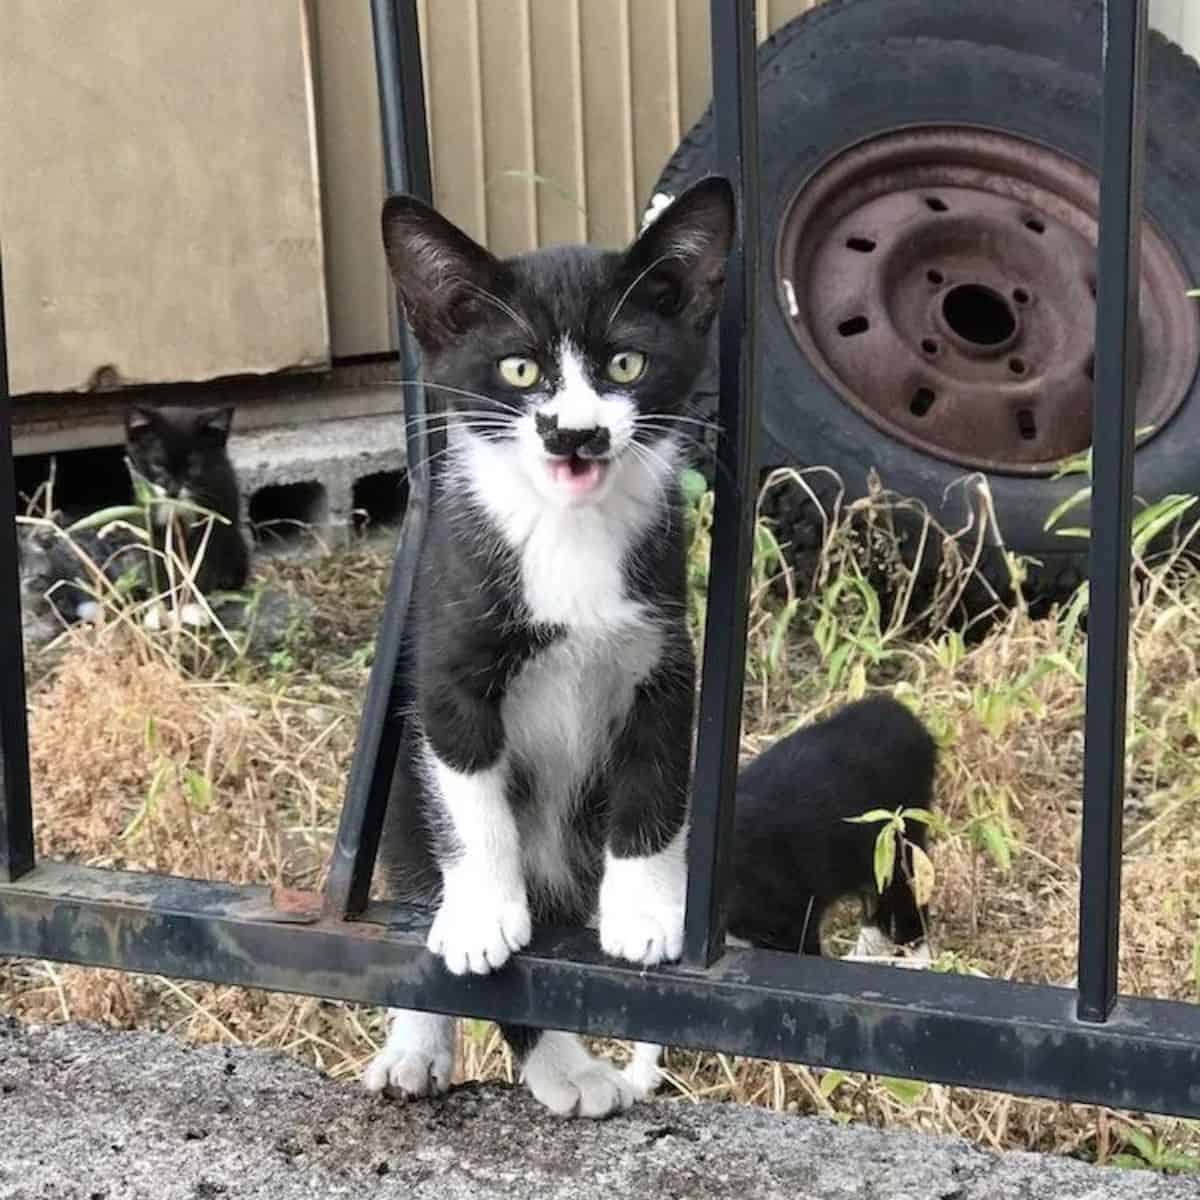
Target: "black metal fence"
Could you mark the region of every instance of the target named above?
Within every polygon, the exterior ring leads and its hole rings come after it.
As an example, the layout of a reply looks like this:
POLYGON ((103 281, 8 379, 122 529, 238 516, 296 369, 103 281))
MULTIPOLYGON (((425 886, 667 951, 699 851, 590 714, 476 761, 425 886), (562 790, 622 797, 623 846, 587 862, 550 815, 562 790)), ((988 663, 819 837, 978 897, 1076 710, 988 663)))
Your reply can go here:
MULTIPOLYGON (((720 326, 721 438, 711 576, 690 851, 685 960, 650 972, 606 959, 586 931, 544 932, 500 974, 456 979, 424 949, 423 915, 369 902, 369 885, 399 737, 397 655, 430 498, 428 423, 410 422, 410 502, 382 626, 326 893, 272 896, 267 889, 35 861, 18 595, 10 409, 0 320, 0 801, 0 956, 27 956, 464 1015, 1180 1115, 1200 1116, 1200 1006, 1117 995, 1135 374, 1147 0, 1108 0, 1107 11, 1102 183, 1080 936, 1077 991, 725 947, 721 903, 737 759, 754 501, 757 196, 754 0, 711 0, 718 168, 735 183, 742 223, 720 326)), ((389 189, 430 194, 430 175, 415 0, 373 0, 389 189)), ((410 416, 426 403, 418 387, 405 396, 410 416)))

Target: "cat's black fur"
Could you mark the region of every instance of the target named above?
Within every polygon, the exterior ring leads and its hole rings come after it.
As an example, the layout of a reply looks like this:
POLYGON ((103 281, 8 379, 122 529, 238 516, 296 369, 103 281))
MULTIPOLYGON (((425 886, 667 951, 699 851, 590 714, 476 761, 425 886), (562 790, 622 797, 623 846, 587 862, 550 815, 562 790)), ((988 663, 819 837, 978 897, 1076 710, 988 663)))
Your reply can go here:
MULTIPOLYGON (((129 457, 135 471, 172 500, 184 500, 225 519, 210 522, 201 515, 180 514, 180 521, 185 527, 187 561, 195 562, 203 544, 203 555, 195 582, 201 594, 242 589, 249 573, 249 551, 241 529, 237 479, 226 448, 234 411, 232 407, 202 409, 134 406, 126 415, 126 438, 129 457), (212 531, 204 538, 210 523, 212 531)), ((151 526, 154 548, 163 553, 167 542, 165 524, 154 519, 151 526)))
MULTIPOLYGON (((415 693, 381 847, 381 868, 391 894, 410 902, 445 906, 444 878, 461 853, 430 775, 429 754, 458 775, 474 779, 504 762, 506 802, 516 826, 532 924, 578 925, 595 918, 606 858, 626 860, 656 855, 676 839, 686 818, 694 689, 693 655, 686 619, 684 520, 676 470, 665 470, 659 488, 640 505, 646 520, 623 552, 613 597, 597 599, 598 611, 628 601, 641 606, 641 618, 613 620, 611 652, 602 635, 599 649, 622 669, 623 639, 639 636, 638 623, 662 639, 623 712, 598 708, 597 755, 585 762, 571 799, 560 812, 561 747, 516 740, 506 722, 506 701, 533 669, 544 672, 593 634, 589 626, 545 616, 528 593, 521 567, 529 548, 478 497, 514 487, 514 475, 479 479, 465 458, 450 456, 441 471, 417 579, 411 656, 415 693), (548 821, 561 832, 548 879, 528 846, 545 836, 548 821)), ((633 441, 644 448, 687 430, 676 423, 705 357, 706 334, 717 309, 733 226, 732 197, 725 181, 708 179, 679 201, 624 254, 567 246, 498 261, 430 209, 408 197, 394 197, 384 211, 384 238, 402 306, 424 352, 424 377, 437 397, 499 455, 524 453, 520 436, 539 437, 548 458, 603 459, 611 448, 610 429, 569 427, 569 446, 549 415, 575 378, 563 341, 575 352, 594 398, 602 389, 600 372, 613 353, 629 346, 646 355, 644 375, 618 390, 641 418, 662 419, 656 430, 634 429, 633 441), (498 363, 513 354, 534 359, 544 373, 537 389, 517 392, 498 377, 498 363)), ((552 685, 566 708, 606 686, 583 661, 552 685)), ((532 1052, 541 1034, 508 1027, 504 1033, 522 1061, 532 1052)), ((639 451, 616 447, 614 462, 637 462, 639 451)))
MULTIPOLYGON (((881 695, 850 704, 826 720, 801 728, 771 746, 742 769, 738 779, 729 920, 730 933, 756 946, 786 951, 821 954, 820 925, 827 908, 838 899, 859 895, 867 906, 866 923, 881 928, 897 946, 911 946, 925 938, 926 913, 917 906, 910 884, 912 855, 897 860, 892 883, 879 895, 874 874, 874 853, 879 826, 848 821, 872 809, 933 808, 936 744, 921 722, 902 703, 881 695)), ((927 826, 913 819, 906 823, 905 839, 924 849, 927 826)))

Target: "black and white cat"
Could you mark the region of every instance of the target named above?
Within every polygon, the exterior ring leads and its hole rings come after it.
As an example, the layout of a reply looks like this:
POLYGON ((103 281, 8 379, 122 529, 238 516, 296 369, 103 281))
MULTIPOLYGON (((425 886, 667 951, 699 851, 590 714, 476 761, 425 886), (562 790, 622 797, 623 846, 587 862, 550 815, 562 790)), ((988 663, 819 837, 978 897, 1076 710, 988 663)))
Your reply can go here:
MULTIPOLYGON (((622 254, 583 247, 554 248, 501 262, 428 207, 409 197, 392 197, 383 210, 384 242, 401 303, 424 352, 426 383, 451 404, 448 444, 417 585, 413 652, 417 711, 393 789, 382 859, 392 896, 437 907, 427 944, 454 974, 494 972, 529 941, 534 925, 595 925, 607 954, 647 966, 678 957, 682 951, 694 682, 693 652, 686 620, 684 520, 678 484, 687 396, 705 358, 706 335, 719 304, 735 217, 728 183, 712 177, 697 184, 622 254)), ((630 1104, 635 1091, 617 1069, 591 1055, 574 1034, 504 1028, 532 1094, 558 1114, 600 1117, 630 1104)), ((368 1089, 416 1097, 446 1090, 454 1063, 456 1030, 453 1018, 394 1009, 386 1044, 363 1076, 368 1089)))
MULTIPOLYGON (((933 809, 937 745, 921 721, 905 705, 888 696, 875 696, 846 706, 828 718, 799 729, 779 740, 744 766, 738 776, 728 909, 729 942, 779 951, 821 955, 821 922, 832 903, 851 896, 862 899, 865 919, 851 957, 872 957, 903 946, 917 965, 928 961, 926 912, 914 895, 912 845, 926 848, 926 824, 908 820, 890 885, 878 892, 873 861, 880 826, 851 820, 873 809, 933 809)), ((639 1042, 627 1074, 643 1095, 657 1086, 659 1047, 639 1042)))
POLYGON ((194 583, 201 594, 240 590, 248 578, 250 557, 240 523, 240 501, 236 475, 226 448, 234 411, 231 406, 216 408, 151 407, 135 406, 126 415, 126 445, 133 469, 147 481, 160 501, 151 508, 151 541, 160 557, 167 552, 167 527, 172 518, 183 531, 184 545, 174 550, 190 563, 199 563, 194 583), (185 506, 211 513, 222 519, 214 520, 185 506))
MULTIPOLYGON (((126 413, 126 452, 133 468, 160 498, 151 506, 150 544, 161 562, 167 547, 167 520, 176 519, 183 532, 183 544, 174 550, 192 563, 204 548, 195 582, 202 595, 242 589, 249 573, 249 552, 240 527, 240 503, 236 477, 227 450, 233 407, 200 409, 136 406, 126 413), (213 521, 206 537, 209 518, 173 506, 176 500, 218 514, 225 521, 213 521)), ((148 593, 152 575, 146 541, 131 529, 117 526, 103 536, 95 529, 75 530, 67 537, 47 526, 30 528, 21 538, 21 576, 25 610, 52 633, 48 618, 52 613, 60 624, 93 619, 100 607, 81 553, 112 582, 133 575, 136 592, 148 593)), ((206 618, 201 606, 191 601, 181 606, 181 619, 187 624, 203 624, 206 618)), ((84 515, 64 516, 64 524, 84 515)))

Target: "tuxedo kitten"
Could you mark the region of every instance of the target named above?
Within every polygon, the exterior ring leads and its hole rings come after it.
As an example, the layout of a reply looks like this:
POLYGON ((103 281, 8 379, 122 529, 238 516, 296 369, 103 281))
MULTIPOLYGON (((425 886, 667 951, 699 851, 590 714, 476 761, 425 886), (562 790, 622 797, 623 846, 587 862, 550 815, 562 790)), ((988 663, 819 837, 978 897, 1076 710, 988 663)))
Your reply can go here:
MULTIPOLYGON (((228 524, 214 520, 205 544, 206 516, 157 502, 151 510, 150 544, 161 554, 166 551, 168 522, 174 514, 183 539, 173 544, 174 553, 193 563, 203 547, 203 558, 195 579, 198 590, 205 594, 242 589, 248 576, 249 553, 241 532, 237 481, 225 447, 234 410, 137 407, 126 415, 126 451, 131 464, 160 498, 188 502, 228 519, 228 524)), ((95 618, 100 606, 85 558, 113 584, 128 579, 133 594, 152 594, 153 580, 166 584, 162 558, 152 572, 144 538, 128 527, 114 526, 103 535, 97 529, 78 529, 65 536, 47 526, 24 529, 20 539, 21 577, 24 611, 30 615, 25 629, 40 639, 63 625, 95 618)), ((207 619, 201 606, 189 602, 180 608, 184 623, 201 624, 207 619)))
MULTIPOLYGON (((604 952, 645 966, 680 957, 682 948, 695 663, 686 617, 684 517, 678 482, 684 441, 682 410, 705 356, 706 335, 718 306, 735 222, 728 183, 711 177, 696 184, 623 253, 567 246, 500 261, 431 209, 408 196, 389 199, 382 215, 387 256, 405 313, 423 350, 426 386, 449 406, 447 443, 417 578, 411 645, 416 704, 392 792, 381 860, 392 897, 435 909, 428 946, 455 975, 496 971, 527 944, 536 925, 596 925, 604 952)), ((504 1027, 532 1094, 558 1114, 600 1117, 630 1104, 634 1091, 618 1070, 592 1056, 574 1034, 504 1027)), ((455 1021, 438 1015, 393 1010, 388 1042, 364 1074, 367 1088, 413 1097, 446 1090, 455 1057, 455 1021)))
POLYGON ((232 407, 202 409, 138 406, 129 410, 126 420, 127 450, 134 469, 147 481, 159 499, 183 502, 216 514, 225 520, 210 520, 206 515, 169 504, 156 504, 151 511, 153 548, 161 554, 166 552, 168 527, 173 515, 183 535, 183 545, 173 542, 173 550, 190 564, 201 561, 194 581, 201 594, 241 590, 249 573, 249 553, 240 524, 240 504, 236 477, 226 448, 234 411, 232 407))
MULTIPOLYGON (((850 820, 872 809, 933 808, 937 744, 910 709, 890 697, 878 696, 847 705, 827 719, 792 732, 749 762, 738 775, 728 914, 730 942, 781 951, 821 955, 821 921, 833 902, 853 895, 862 898, 865 918, 853 956, 878 955, 897 945, 926 960, 927 913, 916 901, 912 888, 912 844, 925 849, 928 831, 922 822, 907 821, 903 845, 898 845, 892 882, 880 894, 875 880, 874 853, 880 826, 850 820)), ((658 1047, 639 1043, 627 1074, 641 1092, 652 1090, 657 1080, 658 1047)))

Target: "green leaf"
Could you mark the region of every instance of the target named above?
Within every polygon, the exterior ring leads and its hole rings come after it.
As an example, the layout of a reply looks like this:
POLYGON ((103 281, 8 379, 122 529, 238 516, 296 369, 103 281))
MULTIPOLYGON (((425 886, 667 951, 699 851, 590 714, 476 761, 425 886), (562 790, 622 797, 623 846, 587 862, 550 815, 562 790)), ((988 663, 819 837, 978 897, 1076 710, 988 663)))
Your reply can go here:
POLYGON ((768 666, 772 672, 777 670, 786 644, 786 637, 800 603, 798 599, 793 599, 787 603, 774 620, 767 656, 768 666))
POLYGON ((865 695, 867 686, 866 667, 862 661, 858 661, 853 664, 847 686, 847 692, 850 700, 859 700, 865 695))
POLYGON ((1126 1142, 1134 1147, 1146 1162, 1153 1162, 1159 1155, 1159 1149, 1154 1140, 1143 1131, 1134 1126, 1125 1126, 1122 1131, 1123 1136, 1126 1142))
POLYGON ((122 505, 106 508, 90 514, 69 525, 65 531, 68 535, 78 532, 99 528, 117 521, 128 521, 141 520, 144 514, 142 509, 135 506, 122 505))
POLYGON ((1085 487, 1076 492, 1055 507, 1046 518, 1043 525, 1043 531, 1051 531, 1066 513, 1079 506, 1090 501, 1092 491, 1091 487, 1085 487))
POLYGON ((1193 289, 1186 292, 1187 297, 1200 299, 1200 289, 1193 289))
POLYGON ((1136 1155, 1121 1153, 1111 1157, 1109 1161, 1113 1166, 1123 1169, 1130 1170, 1146 1170, 1148 1165, 1143 1159, 1136 1155))
POLYGON ((854 647, 852 643, 846 642, 836 648, 829 657, 828 664, 828 681, 831 688, 836 687, 842 675, 846 662, 854 647))
POLYGON ((1011 868, 1011 851, 1008 838, 1005 831, 997 821, 986 819, 979 824, 979 836, 984 847, 1002 872, 1007 873, 1011 868))
POLYGON ((1133 548, 1136 553, 1141 554, 1157 537, 1162 531, 1170 527, 1195 505, 1198 497, 1185 495, 1169 495, 1157 503, 1138 513, 1132 524, 1133 548))
POLYGON ((185 771, 183 782, 183 787, 191 806, 201 813, 207 813, 211 807, 212 792, 211 783, 206 776, 190 768, 185 771))
POLYGON ((853 817, 842 819, 848 823, 859 823, 866 824, 884 821, 891 825, 895 823, 898 814, 893 810, 875 809, 853 817))
POLYGON ((920 1081, 886 1077, 881 1077, 879 1082, 892 1096, 902 1104, 909 1106, 915 1105, 924 1097, 928 1090, 928 1084, 920 1081))
POLYGON ((890 883, 894 872, 896 849, 895 830, 889 825, 880 830, 877 836, 874 855, 874 869, 878 892, 882 894, 890 883))
POLYGON ((690 504, 698 504, 709 488, 703 475, 695 469, 687 468, 681 473, 680 480, 681 489, 685 499, 690 504))
POLYGON ((818 1087, 819 1094, 824 1099, 828 1100, 832 1094, 838 1087, 849 1079, 848 1073, 840 1070, 829 1070, 824 1073, 818 1087))

